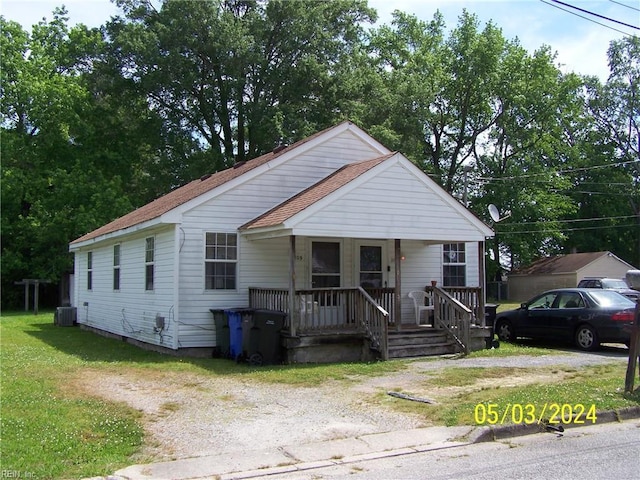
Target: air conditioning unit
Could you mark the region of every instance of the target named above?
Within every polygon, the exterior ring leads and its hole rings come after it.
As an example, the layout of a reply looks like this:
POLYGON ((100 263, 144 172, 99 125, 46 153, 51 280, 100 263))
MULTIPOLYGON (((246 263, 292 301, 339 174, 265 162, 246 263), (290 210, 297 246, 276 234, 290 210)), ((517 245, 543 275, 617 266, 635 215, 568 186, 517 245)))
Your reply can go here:
POLYGON ((77 311, 76 307, 57 307, 54 318, 54 324, 58 326, 74 326, 77 320, 77 311))

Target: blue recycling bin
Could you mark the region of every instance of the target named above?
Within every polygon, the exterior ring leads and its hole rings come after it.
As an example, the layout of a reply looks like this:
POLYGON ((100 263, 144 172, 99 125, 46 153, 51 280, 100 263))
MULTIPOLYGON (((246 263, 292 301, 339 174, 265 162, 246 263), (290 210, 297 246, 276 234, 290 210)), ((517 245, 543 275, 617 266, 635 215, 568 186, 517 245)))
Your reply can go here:
POLYGON ((225 314, 227 315, 229 328, 229 354, 230 358, 239 361, 243 359, 245 354, 245 350, 244 346, 246 334, 243 336, 243 323, 249 324, 251 320, 253 309, 244 308, 226 309, 225 314))

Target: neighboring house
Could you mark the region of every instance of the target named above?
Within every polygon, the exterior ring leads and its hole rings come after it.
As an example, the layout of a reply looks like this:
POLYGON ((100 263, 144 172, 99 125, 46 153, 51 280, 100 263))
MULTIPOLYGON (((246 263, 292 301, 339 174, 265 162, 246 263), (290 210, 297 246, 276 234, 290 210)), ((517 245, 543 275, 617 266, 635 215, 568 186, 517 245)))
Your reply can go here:
MULTIPOLYGON (((71 242, 70 250, 75 256, 73 305, 77 308, 78 323, 128 339, 173 350, 211 348, 218 344, 211 310, 244 307, 277 309, 288 313, 287 332, 294 340, 305 334, 329 332, 365 336, 384 358, 388 356, 387 331, 416 324, 413 301, 406 295, 412 290, 424 290, 434 280, 445 286, 458 287, 461 298, 473 292, 475 315, 469 321, 484 326, 483 305, 484 241, 493 231, 401 154, 389 150, 352 123, 345 122, 296 143, 191 182, 138 209, 71 242)), ((439 300, 464 316, 467 310, 451 301, 442 289, 435 288, 439 300)), ((315 361, 318 357, 288 355, 290 361, 315 361)), ((438 312, 442 318, 455 316, 438 312)))
POLYGON ((587 277, 625 278, 626 272, 635 268, 608 251, 602 252, 578 253, 540 258, 530 265, 508 274, 508 284, 509 298, 513 300, 526 300, 533 296, 550 289, 570 287, 576 287, 580 280, 587 277))

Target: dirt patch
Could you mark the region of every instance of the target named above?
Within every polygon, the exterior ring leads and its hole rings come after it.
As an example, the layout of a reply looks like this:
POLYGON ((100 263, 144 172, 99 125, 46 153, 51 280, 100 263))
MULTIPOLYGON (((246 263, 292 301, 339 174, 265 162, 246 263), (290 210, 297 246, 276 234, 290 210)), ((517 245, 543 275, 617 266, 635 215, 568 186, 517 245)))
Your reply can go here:
POLYGON ((95 370, 85 370, 66 386, 71 391, 112 401, 123 402, 141 412, 147 437, 142 459, 146 461, 156 461, 284 446, 333 439, 349 438, 365 434, 405 430, 429 425, 419 413, 393 411, 387 402, 380 401, 380 394, 389 391, 398 391, 443 402, 455 395, 489 388, 493 385, 510 386, 561 381, 571 374, 571 369, 585 364, 606 363, 616 359, 560 355, 545 357, 514 357, 510 359, 476 359, 425 361, 410 362, 407 369, 379 377, 356 377, 341 381, 327 381, 318 386, 306 387, 241 380, 236 377, 213 377, 193 373, 126 370, 119 372, 95 370), (511 373, 457 385, 434 384, 432 380, 447 367, 511 368, 511 373), (568 365, 566 370, 556 368, 558 364, 568 365))
POLYGON ((333 382, 317 387, 299 387, 281 384, 247 383, 237 379, 168 373, 148 379, 137 373, 116 374, 92 371, 84 373, 73 383, 87 394, 109 400, 123 402, 142 413, 147 440, 142 456, 153 461, 259 449, 265 446, 277 447, 322 440, 348 438, 365 434, 409 429, 426 425, 417 415, 396 413, 367 402, 362 393, 343 382, 333 382))

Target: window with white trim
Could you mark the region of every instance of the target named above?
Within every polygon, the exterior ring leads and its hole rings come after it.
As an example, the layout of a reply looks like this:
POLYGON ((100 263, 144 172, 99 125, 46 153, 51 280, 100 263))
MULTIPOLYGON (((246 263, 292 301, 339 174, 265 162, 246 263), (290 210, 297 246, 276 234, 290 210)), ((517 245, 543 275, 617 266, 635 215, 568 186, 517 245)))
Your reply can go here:
POLYGON ((92 290, 92 283, 93 261, 93 252, 88 252, 87 255, 87 290, 92 290))
POLYGON ((466 254, 465 243, 443 244, 443 286, 466 286, 466 254))
POLYGON ((120 244, 116 244, 118 245, 114 245, 113 252, 113 290, 120 290, 120 244))
POLYGON ((205 242, 205 290, 235 290, 237 285, 237 258, 238 254, 237 233, 207 232, 205 242))
POLYGON ((145 290, 150 291, 154 290, 154 281, 155 259, 155 237, 149 237, 145 239, 145 290))

